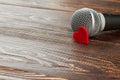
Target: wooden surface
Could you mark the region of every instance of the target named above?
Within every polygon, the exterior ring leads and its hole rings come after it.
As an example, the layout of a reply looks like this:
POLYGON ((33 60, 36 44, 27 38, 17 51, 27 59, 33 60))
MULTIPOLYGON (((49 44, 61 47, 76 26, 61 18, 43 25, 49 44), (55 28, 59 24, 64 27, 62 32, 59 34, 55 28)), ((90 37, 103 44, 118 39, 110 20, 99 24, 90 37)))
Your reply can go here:
POLYGON ((74 11, 83 7, 89 7, 94 9, 100 12, 105 12, 109 13, 120 14, 120 0, 0 0, 0 80, 120 80, 120 31, 112 31, 102 33, 90 39, 90 44, 88 45, 79 44, 74 41, 71 36, 72 32, 70 25, 70 17, 74 11))

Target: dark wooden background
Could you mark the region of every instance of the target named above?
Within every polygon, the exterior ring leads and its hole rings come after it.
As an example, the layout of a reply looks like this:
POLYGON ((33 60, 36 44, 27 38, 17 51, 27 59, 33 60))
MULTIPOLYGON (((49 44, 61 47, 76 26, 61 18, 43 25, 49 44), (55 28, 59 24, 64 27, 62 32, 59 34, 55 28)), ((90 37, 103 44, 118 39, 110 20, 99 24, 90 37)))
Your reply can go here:
POLYGON ((111 31, 102 33, 90 39, 90 44, 88 45, 79 44, 74 41, 71 36, 72 32, 70 25, 70 17, 74 11, 83 7, 87 7, 92 8, 100 12, 118 14, 120 14, 120 0, 0 0, 0 80, 120 80, 120 31, 111 31))

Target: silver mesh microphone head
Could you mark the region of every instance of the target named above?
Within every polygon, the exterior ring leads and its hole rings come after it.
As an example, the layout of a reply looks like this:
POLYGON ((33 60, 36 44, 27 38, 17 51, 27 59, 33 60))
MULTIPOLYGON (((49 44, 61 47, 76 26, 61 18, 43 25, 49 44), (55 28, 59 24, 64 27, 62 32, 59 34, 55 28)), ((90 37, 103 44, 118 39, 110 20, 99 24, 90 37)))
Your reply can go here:
POLYGON ((93 36, 97 34, 99 32, 103 30, 105 25, 105 20, 104 16, 100 13, 98 13, 94 10, 89 8, 83 8, 78 10, 74 13, 73 14, 71 20, 71 26, 73 30, 73 31, 77 31, 78 27, 81 26, 85 26, 87 28, 89 35, 89 36, 93 36))

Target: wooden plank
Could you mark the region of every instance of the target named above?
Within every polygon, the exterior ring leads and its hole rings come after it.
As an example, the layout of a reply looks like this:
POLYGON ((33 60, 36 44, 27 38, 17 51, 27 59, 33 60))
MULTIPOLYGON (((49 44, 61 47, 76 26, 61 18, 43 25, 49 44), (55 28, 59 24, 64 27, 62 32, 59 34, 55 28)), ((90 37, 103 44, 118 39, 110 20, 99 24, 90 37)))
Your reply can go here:
POLYGON ((120 11, 120 7, 119 4, 120 6, 120 1, 118 0, 99 0, 101 1, 93 0, 83 0, 85 1, 81 0, 73 0, 75 1, 69 0, 51 0, 53 1, 49 0, 11 0, 13 1, 9 0, 11 1, 7 0, 0 0, 0 3, 3 4, 10 5, 21 6, 35 8, 49 9, 52 10, 67 11, 75 11, 75 10, 80 8, 83 7, 88 7, 93 8, 101 12, 113 13, 117 13, 117 15, 120 11))
MULTIPOLYGON (((103 33, 91 39, 91 43, 88 45, 77 44, 71 37, 72 33, 69 22, 70 22, 70 18, 73 12, 69 12, 69 8, 66 12, 65 10, 60 7, 61 10, 53 10, 26 7, 22 7, 23 5, 21 4, 25 3, 25 1, 17 3, 14 4, 18 4, 22 6, 7 5, 3 5, 4 0, 1 5, 0 3, 0 67, 0 77, 1 79, 22 80, 54 80, 52 79, 59 80, 78 80, 82 79, 89 80, 107 80, 120 79, 120 45, 120 38, 117 37, 120 36, 119 32, 112 32, 114 33, 109 32, 103 33), (7 67, 2 67, 5 66, 7 67)), ((27 1, 24 5, 28 6, 27 1)), ((44 2, 44 3, 48 4, 52 1, 49 1, 48 3, 44 2)), ((37 2, 42 5, 43 3, 37 2)), ((113 13, 115 12, 116 14, 116 11, 112 11, 113 13)), ((7 0, 5 1, 8 5, 7 0)), ((61 1, 59 0, 58 0, 57 3, 61 1)))
POLYGON ((66 80, 68 79, 54 77, 51 76, 38 73, 26 71, 24 70, 25 71, 21 70, 12 68, 1 66, 0 67, 0 79, 3 80, 66 80), (1 71, 1 69, 2 69, 2 70, 1 71))

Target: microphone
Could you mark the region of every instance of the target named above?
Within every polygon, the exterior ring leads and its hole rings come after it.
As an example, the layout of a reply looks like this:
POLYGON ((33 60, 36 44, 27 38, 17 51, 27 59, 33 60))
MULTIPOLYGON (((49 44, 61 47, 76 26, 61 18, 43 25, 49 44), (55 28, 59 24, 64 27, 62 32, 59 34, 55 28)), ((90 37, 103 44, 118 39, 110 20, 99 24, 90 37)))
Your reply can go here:
POLYGON ((80 9, 74 12, 71 19, 71 25, 72 29, 74 32, 77 31, 80 26, 85 26, 88 32, 89 37, 91 37, 97 34, 102 31, 115 30, 120 29, 120 15, 118 14, 119 15, 115 14, 105 14, 99 13, 96 11, 92 9, 88 8, 84 8, 80 9))

